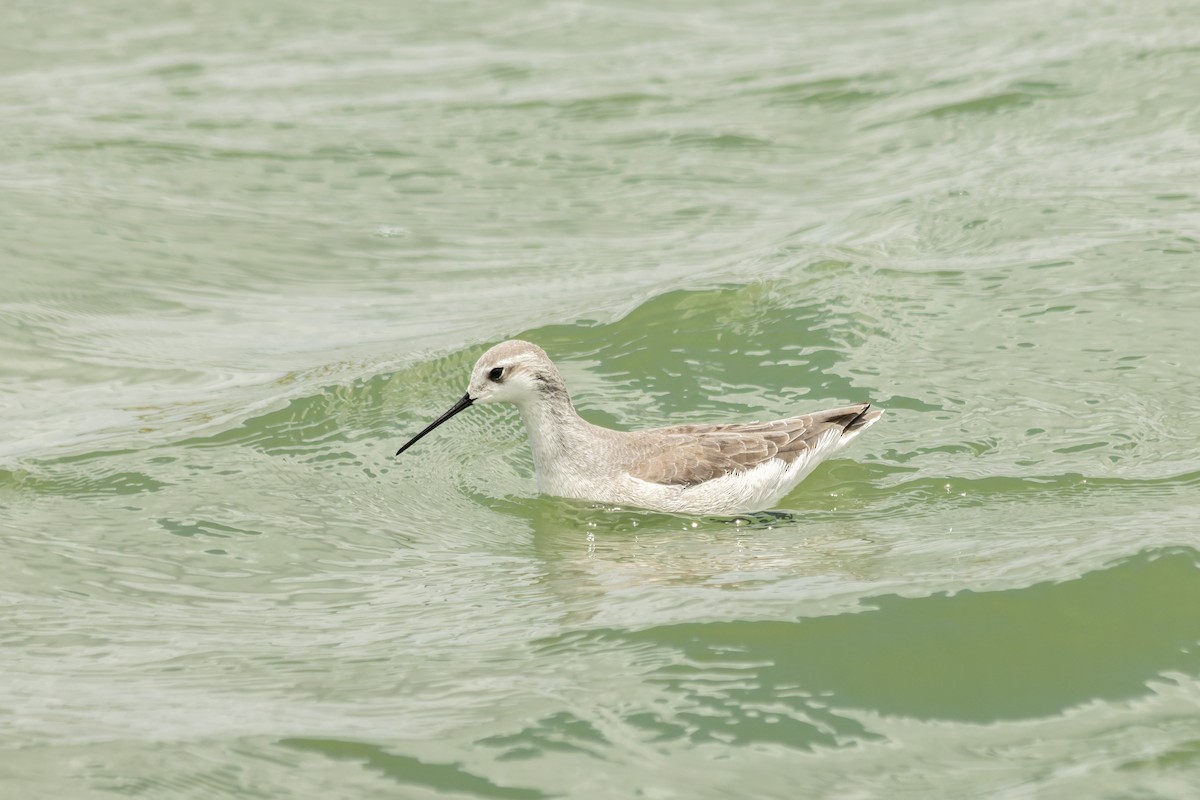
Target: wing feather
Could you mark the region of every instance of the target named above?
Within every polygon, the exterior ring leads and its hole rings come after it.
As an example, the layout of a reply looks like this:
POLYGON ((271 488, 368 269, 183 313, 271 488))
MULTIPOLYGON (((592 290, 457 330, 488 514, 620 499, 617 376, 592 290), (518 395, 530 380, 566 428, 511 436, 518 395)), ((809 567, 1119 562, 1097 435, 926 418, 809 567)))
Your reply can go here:
POLYGON ((645 431, 639 436, 636 459, 629 471, 635 478, 663 485, 693 486, 732 473, 743 472, 775 459, 789 464, 800 458, 833 431, 844 433, 852 430, 868 409, 870 404, 857 405, 763 423, 716 425, 691 425, 645 431))

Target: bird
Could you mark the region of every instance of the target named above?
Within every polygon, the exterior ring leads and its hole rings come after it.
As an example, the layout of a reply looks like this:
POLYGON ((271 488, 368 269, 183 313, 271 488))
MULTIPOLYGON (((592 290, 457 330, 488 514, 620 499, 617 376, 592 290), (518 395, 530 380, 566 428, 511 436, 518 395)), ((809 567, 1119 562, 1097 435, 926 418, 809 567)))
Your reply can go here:
POLYGON ((682 425, 624 432, 592 424, 578 415, 560 371, 542 348, 524 340, 508 340, 488 349, 474 365, 466 393, 451 407, 396 451, 397 457, 442 424, 470 406, 506 402, 517 406, 530 440, 538 489, 541 494, 676 514, 732 516, 770 510, 824 460, 845 447, 881 418, 883 411, 866 402, 767 422, 682 425))

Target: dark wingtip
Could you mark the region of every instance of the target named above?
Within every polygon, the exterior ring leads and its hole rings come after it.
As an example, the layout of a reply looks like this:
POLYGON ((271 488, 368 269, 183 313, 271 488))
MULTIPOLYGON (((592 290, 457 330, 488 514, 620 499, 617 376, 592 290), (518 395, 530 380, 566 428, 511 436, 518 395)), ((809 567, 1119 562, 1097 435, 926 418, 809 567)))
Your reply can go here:
POLYGON ((855 430, 862 425, 865 416, 871 407, 871 403, 869 401, 864 403, 863 407, 860 412, 853 417, 844 427, 844 433, 848 433, 855 430))

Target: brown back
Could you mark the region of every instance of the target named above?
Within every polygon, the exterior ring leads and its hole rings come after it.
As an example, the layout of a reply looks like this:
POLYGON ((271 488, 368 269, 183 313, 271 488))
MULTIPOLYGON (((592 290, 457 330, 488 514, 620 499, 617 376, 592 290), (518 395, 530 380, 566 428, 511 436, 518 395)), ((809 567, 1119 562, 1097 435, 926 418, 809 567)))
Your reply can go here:
POLYGON ((790 464, 830 435, 840 435, 855 429, 870 405, 865 403, 771 422, 717 425, 689 425, 645 431, 639 445, 639 457, 630 471, 633 476, 649 482, 667 485, 693 486, 728 474, 746 471, 775 458, 790 464))

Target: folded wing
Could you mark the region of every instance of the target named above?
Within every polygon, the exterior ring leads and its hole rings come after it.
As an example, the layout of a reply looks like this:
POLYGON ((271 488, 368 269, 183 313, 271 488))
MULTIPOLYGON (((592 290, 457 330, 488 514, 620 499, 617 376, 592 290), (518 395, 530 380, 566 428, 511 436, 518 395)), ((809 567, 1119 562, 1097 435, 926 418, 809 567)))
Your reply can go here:
POLYGON ((789 464, 812 455, 814 450, 823 450, 842 437, 855 432, 875 419, 879 413, 868 417, 869 402, 771 422, 721 425, 689 425, 646 431, 638 457, 630 472, 634 477, 653 483, 668 485, 693 486, 728 474, 746 471, 772 460, 779 460, 789 464))

